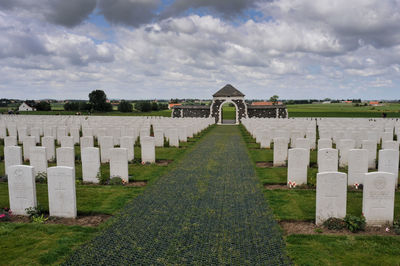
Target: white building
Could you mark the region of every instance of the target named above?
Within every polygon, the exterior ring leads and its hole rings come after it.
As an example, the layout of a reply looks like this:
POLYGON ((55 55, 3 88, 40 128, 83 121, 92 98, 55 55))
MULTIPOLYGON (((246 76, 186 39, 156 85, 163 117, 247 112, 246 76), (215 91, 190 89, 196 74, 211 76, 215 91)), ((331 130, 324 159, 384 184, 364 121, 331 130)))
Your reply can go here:
POLYGON ((35 111, 36 109, 30 106, 24 102, 25 103, 23 103, 20 105, 18 110, 21 111, 35 111))

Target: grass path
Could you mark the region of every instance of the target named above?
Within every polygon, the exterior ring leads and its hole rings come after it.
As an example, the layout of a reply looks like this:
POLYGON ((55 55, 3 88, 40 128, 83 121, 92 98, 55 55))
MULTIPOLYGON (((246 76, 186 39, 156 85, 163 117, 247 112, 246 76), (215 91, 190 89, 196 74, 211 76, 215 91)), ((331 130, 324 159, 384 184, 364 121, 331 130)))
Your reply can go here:
POLYGON ((226 264, 243 265, 266 264, 277 265, 290 263, 286 254, 284 243, 278 227, 264 198, 239 130, 237 126, 219 126, 214 129, 190 151, 175 169, 160 179, 132 202, 127 204, 124 210, 114 220, 113 224, 90 242, 80 248, 67 260, 66 264, 126 265, 159 264, 196 264, 207 265, 226 264))

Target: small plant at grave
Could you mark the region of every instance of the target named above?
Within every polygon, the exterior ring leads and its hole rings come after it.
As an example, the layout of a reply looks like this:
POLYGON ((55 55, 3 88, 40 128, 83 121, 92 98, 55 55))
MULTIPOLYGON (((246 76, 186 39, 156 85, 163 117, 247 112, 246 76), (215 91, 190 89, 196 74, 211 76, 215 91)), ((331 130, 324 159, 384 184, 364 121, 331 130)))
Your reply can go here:
POLYGON ((48 219, 49 218, 44 217, 44 214, 40 214, 42 215, 36 217, 32 217, 32 222, 35 224, 41 224, 45 223, 48 219))
POLYGON ((331 217, 328 219, 323 223, 324 227, 328 228, 330 230, 341 230, 345 228, 346 228, 347 225, 345 221, 342 219, 331 217))
POLYGON ((36 218, 44 214, 45 211, 44 210, 42 206, 38 203, 36 207, 30 207, 25 209, 26 213, 28 214, 30 219, 33 220, 33 218, 36 218))
POLYGON ((0 210, 0 222, 3 221, 9 221, 11 217, 12 213, 12 212, 9 207, 5 207, 0 210))
POLYGON ((99 180, 99 184, 101 185, 105 185, 108 184, 109 179, 105 176, 102 176, 100 170, 97 174, 96 178, 99 180))
POLYGON ((45 184, 47 184, 47 173, 45 172, 39 172, 35 177, 35 181, 38 183, 45 184))
POLYGON ((165 140, 164 143, 164 147, 170 147, 169 140, 165 140))
POLYGON ((395 221, 394 222, 393 224, 393 228, 394 232, 398 235, 400 235, 400 219, 399 219, 395 221))
POLYGON ((295 181, 293 181, 289 180, 288 184, 289 188, 296 188, 296 184, 297 185, 295 181))
POLYGON ((351 232, 355 233, 361 230, 362 231, 366 230, 365 229, 366 223, 365 217, 363 215, 361 216, 346 215, 346 216, 344 219, 346 226, 351 232))
POLYGON ((109 181, 109 185, 122 185, 124 184, 122 179, 120 177, 116 176, 114 177, 112 177, 109 181))
POLYGON ((322 229, 318 227, 319 228, 315 228, 314 231, 315 232, 320 234, 324 232, 323 231, 322 229))

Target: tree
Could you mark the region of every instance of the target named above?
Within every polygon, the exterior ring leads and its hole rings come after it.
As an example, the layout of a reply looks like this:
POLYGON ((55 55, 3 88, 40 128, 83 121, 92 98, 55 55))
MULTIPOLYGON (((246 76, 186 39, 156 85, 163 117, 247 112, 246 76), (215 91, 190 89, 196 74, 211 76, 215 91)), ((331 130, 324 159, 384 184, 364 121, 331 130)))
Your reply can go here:
POLYGON ((154 111, 158 111, 159 110, 159 106, 158 106, 157 102, 153 102, 152 105, 152 110, 154 111))
POLYGON ((93 90, 89 95, 89 101, 91 104, 94 111, 98 111, 105 112, 112 111, 112 105, 109 103, 107 103, 107 98, 105 93, 101 90, 93 90))
POLYGON ((144 112, 148 112, 152 110, 152 104, 148 101, 140 101, 135 104, 135 109, 137 109, 139 111, 144 112))
POLYGON ((122 100, 118 106, 118 111, 123 112, 132 112, 133 108, 132 104, 124 100, 122 100))
POLYGON ((278 103, 279 96, 277 95, 272 95, 274 96, 270 97, 270 102, 274 103, 272 104, 275 105, 278 103))
POLYGON ((37 111, 51 111, 51 107, 50 103, 49 103, 45 101, 42 101, 38 103, 38 105, 37 103, 35 107, 37 111))

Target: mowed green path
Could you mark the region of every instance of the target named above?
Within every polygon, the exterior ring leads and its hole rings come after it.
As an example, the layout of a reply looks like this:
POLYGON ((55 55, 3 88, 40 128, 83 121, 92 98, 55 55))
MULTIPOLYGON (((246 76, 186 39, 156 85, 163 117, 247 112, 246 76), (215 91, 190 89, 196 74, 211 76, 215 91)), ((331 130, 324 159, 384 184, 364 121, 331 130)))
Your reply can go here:
POLYGON ((133 201, 127 204, 125 208, 109 227, 90 242, 80 248, 67 260, 66 265, 90 264, 103 265, 182 264, 216 265, 220 264, 249 265, 266 264, 275 265, 290 264, 279 228, 264 198, 243 140, 237 126, 220 126, 215 128, 190 151, 176 168, 168 174, 161 178, 133 201))

